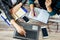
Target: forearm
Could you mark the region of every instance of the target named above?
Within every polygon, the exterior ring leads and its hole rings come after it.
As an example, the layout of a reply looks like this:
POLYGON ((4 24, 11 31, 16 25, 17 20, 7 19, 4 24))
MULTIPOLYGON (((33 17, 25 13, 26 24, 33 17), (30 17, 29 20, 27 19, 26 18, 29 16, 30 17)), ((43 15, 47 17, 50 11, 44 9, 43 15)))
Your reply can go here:
POLYGON ((10 10, 12 13, 16 13, 19 9, 26 1, 27 0, 22 0, 20 3, 15 6, 10 10))
POLYGON ((30 10, 32 10, 33 12, 34 8, 34 1, 36 0, 29 0, 30 10))
POLYGON ((49 12, 50 16, 52 16, 56 14, 56 10, 51 8, 52 7, 47 7, 47 11, 49 12))
POLYGON ((10 21, 13 26, 17 29, 18 27, 22 27, 16 23, 14 19, 13 19, 10 21))
POLYGON ((20 3, 14 7, 10 10, 11 12, 12 13, 16 13, 22 5, 22 3, 20 3))
POLYGON ((30 4, 30 10, 33 11, 34 9, 34 4, 30 4))

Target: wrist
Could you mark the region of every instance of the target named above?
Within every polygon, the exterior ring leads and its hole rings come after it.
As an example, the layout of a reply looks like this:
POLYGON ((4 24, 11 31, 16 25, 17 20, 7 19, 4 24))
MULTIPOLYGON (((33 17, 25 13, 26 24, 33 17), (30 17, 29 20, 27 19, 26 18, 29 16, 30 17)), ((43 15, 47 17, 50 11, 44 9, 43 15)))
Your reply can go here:
POLYGON ((47 8, 51 7, 51 5, 45 4, 46 8, 47 8))
POLYGON ((34 9, 31 9, 31 11, 34 11, 34 9))
POLYGON ((13 19, 10 21, 12 25, 16 28, 20 27, 22 26, 20 26, 16 23, 14 19, 13 19))
POLYGON ((46 6, 46 8, 51 8, 51 6, 46 6))
POLYGON ((10 20, 11 24, 14 24, 16 22, 14 21, 16 20, 12 19, 10 20))
POLYGON ((52 10, 51 6, 47 7, 46 7, 48 12, 52 12, 52 10))

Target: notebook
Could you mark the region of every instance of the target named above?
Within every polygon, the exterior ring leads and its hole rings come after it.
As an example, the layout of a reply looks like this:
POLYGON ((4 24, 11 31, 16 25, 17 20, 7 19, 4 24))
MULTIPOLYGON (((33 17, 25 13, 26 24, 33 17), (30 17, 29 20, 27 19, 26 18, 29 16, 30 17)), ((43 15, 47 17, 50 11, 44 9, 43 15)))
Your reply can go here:
POLYGON ((28 17, 35 20, 39 21, 43 23, 46 23, 47 25, 48 20, 50 15, 49 14, 46 10, 38 8, 36 8, 34 9, 35 13, 35 16, 34 17, 30 15, 33 13, 30 12, 28 17))

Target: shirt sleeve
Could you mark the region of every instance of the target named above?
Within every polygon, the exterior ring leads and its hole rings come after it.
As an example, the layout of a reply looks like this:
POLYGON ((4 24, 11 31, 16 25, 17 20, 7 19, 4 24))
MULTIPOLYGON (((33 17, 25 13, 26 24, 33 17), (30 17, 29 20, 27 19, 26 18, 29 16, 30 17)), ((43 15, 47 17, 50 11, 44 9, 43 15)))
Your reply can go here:
POLYGON ((51 11, 53 12, 48 12, 50 15, 51 16, 55 15, 57 13, 56 10, 51 11))
POLYGON ((24 5, 25 4, 27 0, 17 0, 16 4, 19 4, 21 1, 24 5))
POLYGON ((35 4, 34 3, 35 0, 29 0, 29 5, 31 4, 35 4))
POLYGON ((53 11, 48 13, 51 15, 49 16, 51 16, 55 15, 60 8, 60 1, 58 0, 57 3, 53 9, 53 11))
POLYGON ((6 16, 9 21, 12 19, 13 19, 13 18, 10 13, 8 8, 5 4, 4 6, 4 3, 0 0, 0 6, 1 8, 4 12, 6 16))
POLYGON ((22 0, 22 3, 24 3, 28 0, 22 0))

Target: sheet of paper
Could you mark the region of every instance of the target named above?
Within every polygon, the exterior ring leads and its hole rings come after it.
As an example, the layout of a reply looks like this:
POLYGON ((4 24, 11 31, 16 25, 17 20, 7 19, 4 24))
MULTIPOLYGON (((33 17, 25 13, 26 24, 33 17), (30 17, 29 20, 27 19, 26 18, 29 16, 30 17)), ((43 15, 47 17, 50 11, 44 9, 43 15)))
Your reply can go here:
POLYGON ((25 12, 24 11, 21 7, 16 13, 16 14, 19 18, 25 14, 27 13, 25 12))
POLYGON ((31 11, 28 17, 35 20, 45 23, 47 23, 49 18, 49 14, 46 10, 37 8, 33 9, 36 11, 34 12, 38 15, 36 17, 32 17, 31 15, 31 11))

